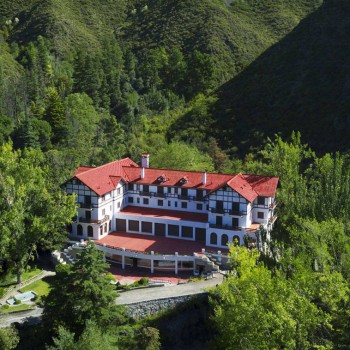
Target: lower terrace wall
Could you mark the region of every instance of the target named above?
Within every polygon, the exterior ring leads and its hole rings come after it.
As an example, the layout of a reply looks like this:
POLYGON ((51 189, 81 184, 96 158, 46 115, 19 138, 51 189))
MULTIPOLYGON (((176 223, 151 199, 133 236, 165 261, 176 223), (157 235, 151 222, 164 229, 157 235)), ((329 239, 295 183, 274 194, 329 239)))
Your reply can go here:
POLYGON ((146 301, 125 305, 126 309, 129 311, 130 315, 133 319, 140 319, 159 313, 160 311, 173 309, 176 307, 193 299, 200 299, 207 300, 208 296, 208 293, 204 292, 199 294, 165 298, 159 299, 146 301))

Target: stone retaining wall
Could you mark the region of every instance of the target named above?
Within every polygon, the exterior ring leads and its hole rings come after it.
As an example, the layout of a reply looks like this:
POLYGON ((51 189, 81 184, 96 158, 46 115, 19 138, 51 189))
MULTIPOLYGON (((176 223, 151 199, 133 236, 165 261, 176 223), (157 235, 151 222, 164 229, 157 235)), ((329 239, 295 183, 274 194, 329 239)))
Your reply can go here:
POLYGON ((204 292, 197 294, 193 295, 189 295, 174 297, 145 301, 126 305, 127 310, 129 311, 132 318, 137 319, 141 319, 148 316, 159 313, 160 311, 168 309, 172 309, 181 304, 189 301, 194 298, 207 298, 208 293, 204 292))

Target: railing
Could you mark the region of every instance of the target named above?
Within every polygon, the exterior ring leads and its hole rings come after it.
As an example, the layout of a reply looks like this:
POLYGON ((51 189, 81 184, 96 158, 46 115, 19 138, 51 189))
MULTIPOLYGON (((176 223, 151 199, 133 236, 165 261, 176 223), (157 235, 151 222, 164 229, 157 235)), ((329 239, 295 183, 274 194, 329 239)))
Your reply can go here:
POLYGON ((269 205, 269 209, 275 209, 278 203, 277 202, 276 200, 275 202, 269 205))
POLYGON ((209 227, 212 228, 222 229, 236 231, 241 231, 242 228, 240 227, 225 225, 209 224, 209 227))
POLYGON ((210 208, 210 210, 212 213, 216 213, 223 214, 225 213, 225 210, 224 209, 214 208, 210 208))
POLYGON ((178 195, 178 199, 185 200, 191 200, 193 197, 192 196, 184 195, 178 195))
POLYGON ((81 217, 79 218, 79 222, 84 223, 98 224, 102 224, 109 220, 109 215, 104 215, 106 216, 102 219, 100 220, 96 220, 89 218, 91 219, 81 217))
POLYGON ((277 219, 277 215, 273 215, 275 216, 270 217, 268 221, 269 221, 269 223, 273 224, 277 219))
POLYGON ((197 201, 204 202, 205 200, 205 198, 203 197, 193 197, 193 201, 197 201))
POLYGON ((98 204, 95 204, 89 203, 80 202, 78 203, 80 208, 83 209, 90 209, 97 208, 98 206, 98 204))
POLYGON ((139 191, 139 195, 142 196, 146 196, 150 197, 155 194, 153 192, 145 191, 139 191))
POLYGON ((243 212, 241 211, 229 210, 229 215, 238 216, 242 217, 243 216, 243 212))
POLYGON ((160 198, 166 198, 166 194, 164 193, 155 193, 154 196, 160 198))

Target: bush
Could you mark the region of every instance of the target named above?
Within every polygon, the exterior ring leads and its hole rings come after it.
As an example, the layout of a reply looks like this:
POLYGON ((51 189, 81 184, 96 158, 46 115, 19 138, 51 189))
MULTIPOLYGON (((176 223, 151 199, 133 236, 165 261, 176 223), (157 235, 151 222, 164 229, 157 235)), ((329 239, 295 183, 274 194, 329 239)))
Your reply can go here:
POLYGON ((21 304, 21 300, 17 299, 15 299, 15 304, 17 305, 21 304))
POLYGON ((10 306, 8 304, 4 304, 3 306, 2 304, 2 309, 6 309, 4 310, 9 309, 10 306))
POLYGON ((149 278, 145 277, 142 277, 138 282, 138 283, 140 286, 144 286, 149 284, 149 278))
POLYGON ((112 282, 116 282, 117 280, 113 274, 111 273, 107 273, 106 275, 112 282))
POLYGON ((0 288, 0 298, 4 296, 3 295, 5 294, 5 289, 1 287, 0 288))

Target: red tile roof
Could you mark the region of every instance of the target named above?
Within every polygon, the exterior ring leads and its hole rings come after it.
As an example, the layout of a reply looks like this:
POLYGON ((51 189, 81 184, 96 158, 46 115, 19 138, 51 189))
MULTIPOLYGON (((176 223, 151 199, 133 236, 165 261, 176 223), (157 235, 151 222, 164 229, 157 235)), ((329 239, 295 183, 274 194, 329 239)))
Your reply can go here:
POLYGON ((141 179, 141 168, 129 158, 126 158, 121 160, 109 163, 96 168, 84 167, 79 167, 74 176, 90 188, 99 195, 103 195, 113 190, 122 178, 126 182, 132 182, 138 184, 143 184, 163 186, 200 189, 206 190, 210 193, 224 186, 228 186, 238 193, 251 203, 257 196, 274 197, 275 195, 278 182, 278 177, 264 176, 241 174, 234 175, 230 174, 206 173, 206 184, 203 184, 203 172, 186 171, 165 169, 144 168, 144 177, 141 179), (160 181, 161 176, 165 181, 160 181))
POLYGON ((195 213, 186 211, 162 209, 146 207, 128 206, 119 212, 123 214, 138 215, 151 217, 155 217, 163 219, 180 220, 196 222, 208 222, 208 214, 204 213, 195 213))
POLYGON ((117 184, 119 183, 121 179, 125 179, 127 182, 127 176, 122 168, 125 166, 132 166, 137 167, 139 166, 129 158, 124 158, 124 159, 112 162, 95 168, 79 167, 74 176, 96 193, 101 196, 115 189, 117 184))

